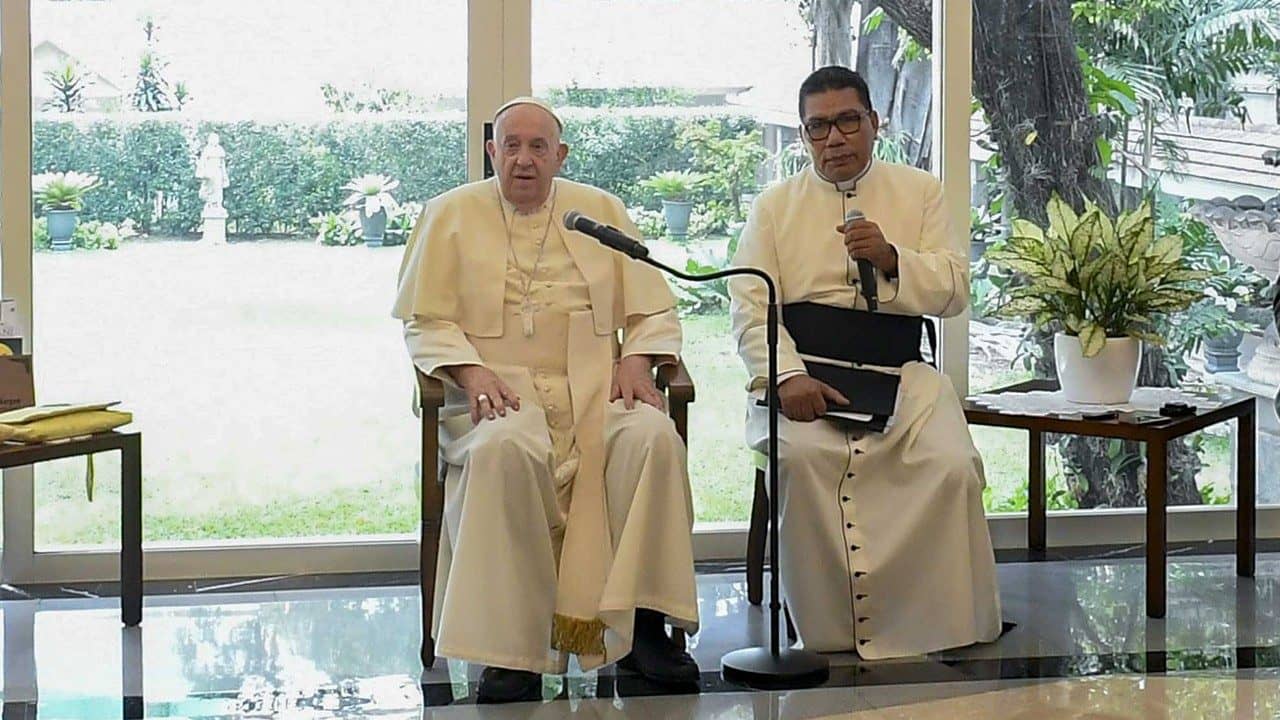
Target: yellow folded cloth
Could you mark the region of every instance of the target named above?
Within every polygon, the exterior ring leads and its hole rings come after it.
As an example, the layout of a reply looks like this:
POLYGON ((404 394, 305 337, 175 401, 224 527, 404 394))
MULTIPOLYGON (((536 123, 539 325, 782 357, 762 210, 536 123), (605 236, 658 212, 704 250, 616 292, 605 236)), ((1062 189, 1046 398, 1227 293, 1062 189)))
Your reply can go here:
POLYGON ((42 419, 88 411, 108 409, 119 402, 104 402, 102 403, 50 404, 22 408, 0 413, 0 424, 20 424, 42 419))
POLYGON ((29 421, 15 422, 5 422, 0 418, 0 438, 23 443, 40 443, 63 439, 90 435, 114 429, 132 422, 132 413, 101 409, 91 409, 43 417, 29 421), (7 438, 2 436, 6 428, 11 432, 7 438))

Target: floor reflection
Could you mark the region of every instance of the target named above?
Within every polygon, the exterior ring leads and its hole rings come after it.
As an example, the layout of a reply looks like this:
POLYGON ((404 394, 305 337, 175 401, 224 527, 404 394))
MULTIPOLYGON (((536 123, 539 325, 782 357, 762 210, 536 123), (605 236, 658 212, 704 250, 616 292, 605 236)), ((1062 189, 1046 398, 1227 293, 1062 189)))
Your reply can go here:
MULTIPOLYGON (((4 601, 2 636, 5 717, 18 717, 27 703, 42 717, 87 718, 130 716, 210 718, 255 717, 420 717, 424 706, 463 711, 472 704, 479 668, 441 659, 426 673, 418 664, 418 592, 411 586, 148 597, 142 628, 121 630, 115 599, 45 599, 4 601)), ((932 656, 864 664, 854 654, 832 655, 831 695, 744 695, 753 709, 764 699, 776 706, 769 716, 724 701, 743 692, 718 678, 719 659, 727 651, 766 641, 766 612, 748 604, 741 574, 710 574, 698 578, 703 629, 689 644, 703 671, 702 698, 664 698, 701 712, 715 703, 728 714, 696 717, 782 717, 786 696, 794 707, 826 697, 849 713, 864 695, 892 687, 963 688, 1023 680, 1161 673, 1229 673, 1280 666, 1280 557, 1261 556, 1256 580, 1236 578, 1231 556, 1186 558, 1170 564, 1168 616, 1152 621, 1144 615, 1144 572, 1140 559, 1008 564, 999 566, 1005 617, 1017 626, 995 643, 949 651, 932 656)), ((628 674, 605 670, 544 678, 543 698, 548 704, 614 710, 663 700, 667 691, 628 674)), ((1211 685, 1183 684, 1178 691, 1208 698, 1211 685)))

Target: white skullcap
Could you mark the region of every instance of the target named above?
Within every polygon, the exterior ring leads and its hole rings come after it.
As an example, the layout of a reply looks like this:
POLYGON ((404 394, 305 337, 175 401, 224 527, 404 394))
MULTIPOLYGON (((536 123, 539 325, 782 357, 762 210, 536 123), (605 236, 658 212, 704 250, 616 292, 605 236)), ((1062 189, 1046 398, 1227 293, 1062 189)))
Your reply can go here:
POLYGON ((555 112, 548 104, 541 100, 530 96, 522 96, 510 100, 503 104, 494 114, 493 119, 496 125, 497 118, 508 109, 520 105, 530 105, 535 106, 541 109, 551 116, 556 123, 559 130, 563 133, 563 124, 561 120, 555 112))

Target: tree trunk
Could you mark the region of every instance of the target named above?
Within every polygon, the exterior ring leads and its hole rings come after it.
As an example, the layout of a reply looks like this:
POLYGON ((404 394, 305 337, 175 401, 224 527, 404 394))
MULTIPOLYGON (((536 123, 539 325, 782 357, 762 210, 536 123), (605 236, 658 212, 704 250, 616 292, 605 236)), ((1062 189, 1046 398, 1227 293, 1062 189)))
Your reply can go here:
MULTIPOLYGON (((903 143, 907 163, 926 169, 930 168, 932 72, 931 63, 927 59, 896 66, 894 60, 900 45, 899 26, 887 17, 871 32, 862 31, 857 44, 857 71, 867 81, 873 107, 880 116, 883 141, 903 143)), ((880 6, 875 0, 863 0, 857 28, 865 28, 867 17, 880 6)))
MULTIPOLYGON (((1089 113, 1068 0, 974 0, 973 61, 975 94, 985 109, 993 140, 999 145, 1007 173, 1007 199, 1020 217, 1044 222, 1046 202, 1054 191, 1079 208, 1087 196, 1111 210, 1114 206, 1105 183, 1091 172, 1100 159, 1094 142, 1098 136, 1098 120, 1089 113)), ((887 15, 926 47, 932 47, 932 0, 879 0, 887 15)))
POLYGON ((852 55, 853 37, 851 21, 854 0, 816 0, 813 7, 818 67, 837 65, 848 67, 852 65, 852 55))
POLYGON ((872 32, 864 31, 867 18, 878 6, 877 0, 863 0, 857 27, 860 33, 857 45, 856 71, 868 82, 873 108, 885 118, 892 113, 897 81, 897 72, 893 65, 893 59, 898 45, 898 26, 892 20, 886 19, 872 32))

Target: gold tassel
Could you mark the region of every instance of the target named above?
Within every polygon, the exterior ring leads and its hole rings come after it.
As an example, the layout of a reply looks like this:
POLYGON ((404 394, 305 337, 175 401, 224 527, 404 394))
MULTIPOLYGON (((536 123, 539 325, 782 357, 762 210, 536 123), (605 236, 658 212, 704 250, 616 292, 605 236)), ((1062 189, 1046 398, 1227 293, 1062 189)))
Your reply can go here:
POLYGON ((587 620, 554 614, 551 646, 558 650, 582 656, 604 656, 605 650, 603 634, 606 626, 600 619, 587 620))

